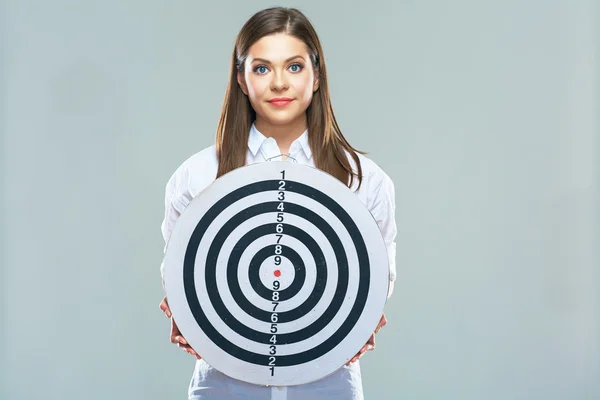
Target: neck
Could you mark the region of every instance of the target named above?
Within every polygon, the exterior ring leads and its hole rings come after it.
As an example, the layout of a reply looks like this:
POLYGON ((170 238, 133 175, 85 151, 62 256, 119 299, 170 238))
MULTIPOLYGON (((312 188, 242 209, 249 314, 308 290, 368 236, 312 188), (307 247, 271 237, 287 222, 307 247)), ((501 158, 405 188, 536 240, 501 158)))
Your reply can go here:
POLYGON ((285 125, 276 125, 262 119, 258 116, 255 122, 256 129, 262 133, 266 138, 271 137, 275 139, 279 148, 284 154, 289 153, 289 149, 293 141, 302 135, 307 128, 307 119, 305 114, 295 120, 285 125))

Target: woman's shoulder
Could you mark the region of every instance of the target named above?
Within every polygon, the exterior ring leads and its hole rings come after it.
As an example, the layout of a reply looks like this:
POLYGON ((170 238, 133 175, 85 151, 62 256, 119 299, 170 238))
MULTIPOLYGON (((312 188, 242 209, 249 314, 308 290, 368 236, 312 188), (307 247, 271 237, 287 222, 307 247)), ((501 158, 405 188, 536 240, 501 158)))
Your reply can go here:
POLYGON ((173 173, 167 185, 172 188, 174 196, 182 195, 186 197, 193 197, 200 191, 209 185, 215 180, 218 168, 218 159, 216 153, 216 146, 212 145, 193 154, 184 160, 176 169, 173 173))
POLYGON ((187 157, 176 169, 173 174, 173 176, 180 176, 192 174, 196 174, 203 171, 207 172, 212 169, 216 170, 218 163, 218 159, 216 153, 216 145, 211 146, 203 149, 187 157))
MULTIPOLYGON (((362 175, 363 180, 367 180, 371 183, 376 185, 380 184, 384 181, 390 179, 388 175, 374 160, 367 156, 363 154, 355 152, 361 165, 362 175)), ((353 171, 358 174, 357 166, 353 158, 350 153, 346 151, 347 155, 352 167, 353 171)))

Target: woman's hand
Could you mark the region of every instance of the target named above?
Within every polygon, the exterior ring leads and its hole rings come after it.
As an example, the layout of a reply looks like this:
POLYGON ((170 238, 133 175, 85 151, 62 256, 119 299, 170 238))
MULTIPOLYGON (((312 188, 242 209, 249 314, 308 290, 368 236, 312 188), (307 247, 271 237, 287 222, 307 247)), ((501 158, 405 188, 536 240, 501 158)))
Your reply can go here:
POLYGON ((168 303, 166 296, 161 302, 159 306, 167 318, 171 318, 171 325, 170 340, 172 344, 177 344, 179 348, 196 357, 199 361, 201 358, 196 352, 188 343, 182 335, 173 318, 168 303))
POLYGON ((368 351, 371 351, 375 349, 375 334, 377 334, 381 328, 387 324, 387 320, 384 313, 381 318, 374 332, 371 336, 367 342, 361 349, 346 365, 347 367, 352 363, 357 361, 361 357, 368 351))

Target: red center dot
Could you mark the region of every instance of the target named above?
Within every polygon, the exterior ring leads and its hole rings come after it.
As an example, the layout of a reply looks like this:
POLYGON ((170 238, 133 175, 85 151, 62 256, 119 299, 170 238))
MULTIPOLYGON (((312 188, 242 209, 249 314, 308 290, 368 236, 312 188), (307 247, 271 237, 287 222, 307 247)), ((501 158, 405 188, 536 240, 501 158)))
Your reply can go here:
POLYGON ((279 270, 275 270, 274 272, 274 276, 276 277, 280 277, 281 273, 281 271, 279 270))

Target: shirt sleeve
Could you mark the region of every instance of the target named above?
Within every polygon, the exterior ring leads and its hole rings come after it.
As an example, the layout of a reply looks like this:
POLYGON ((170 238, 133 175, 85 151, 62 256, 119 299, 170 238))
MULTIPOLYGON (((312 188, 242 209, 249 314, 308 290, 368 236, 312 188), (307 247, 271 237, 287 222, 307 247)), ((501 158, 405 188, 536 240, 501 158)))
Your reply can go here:
POLYGON ((385 242, 389 263, 389 271, 390 287, 388 293, 388 298, 392 294, 394 282, 396 279, 396 246, 397 228, 395 220, 395 190, 394 185, 389 176, 382 171, 382 178, 374 192, 375 194, 371 209, 371 213, 375 219, 379 227, 385 242))
POLYGON ((181 213, 175 203, 176 193, 176 189, 178 185, 178 177, 176 172, 171 177, 167 183, 165 191, 164 207, 165 205, 164 217, 161 226, 161 230, 164 241, 163 259, 160 266, 161 279, 164 287, 164 253, 166 253, 167 245, 171 235, 174 226, 181 213))

